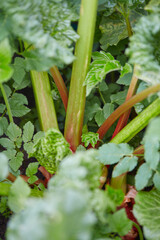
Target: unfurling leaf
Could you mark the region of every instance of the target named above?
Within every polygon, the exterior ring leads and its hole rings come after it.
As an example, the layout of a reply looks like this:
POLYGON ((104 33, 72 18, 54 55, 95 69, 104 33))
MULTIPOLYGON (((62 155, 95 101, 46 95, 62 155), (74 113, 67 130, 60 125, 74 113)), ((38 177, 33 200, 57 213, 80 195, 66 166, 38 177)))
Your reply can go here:
POLYGON ((84 134, 83 133, 81 139, 82 137, 82 142, 84 142, 85 147, 87 147, 90 143, 92 147, 95 147, 96 144, 99 139, 99 134, 97 133, 92 132, 88 132, 84 134))
POLYGON ((44 137, 40 139, 34 144, 33 148, 33 152, 29 154, 30 157, 34 157, 38 160, 40 164, 46 168, 46 170, 52 174, 55 173, 58 167, 61 160, 67 155, 71 153, 70 148, 68 143, 63 136, 61 132, 56 129, 52 129, 54 128, 50 129, 46 132, 44 137))

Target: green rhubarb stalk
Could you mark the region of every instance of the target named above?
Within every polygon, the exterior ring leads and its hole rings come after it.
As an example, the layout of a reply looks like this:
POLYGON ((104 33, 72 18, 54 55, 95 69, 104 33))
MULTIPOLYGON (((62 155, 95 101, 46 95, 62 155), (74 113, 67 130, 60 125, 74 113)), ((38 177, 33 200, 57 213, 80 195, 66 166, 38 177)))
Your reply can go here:
POLYGON ((32 83, 34 94, 36 105, 37 110, 39 118, 40 126, 41 124, 41 129, 44 131, 46 131, 51 128, 55 128, 58 129, 58 126, 56 114, 53 100, 51 95, 51 91, 49 79, 48 74, 45 72, 41 72, 31 71, 30 73, 31 75, 32 83))
POLYGON ((75 151, 81 140, 82 129, 83 123, 85 103, 86 95, 86 89, 84 85, 84 81, 86 76, 91 58, 95 26, 97 11, 97 4, 98 0, 82 0, 81 3, 80 13, 80 17, 78 25, 78 33, 80 37, 76 44, 75 51, 75 55, 76 59, 73 64, 70 88, 69 95, 67 111, 66 115, 65 128, 64 136, 70 145, 72 150, 75 151))
POLYGON ((124 142, 122 143, 128 142, 139 132, 145 127, 146 127, 149 122, 151 119, 151 118, 155 117, 160 114, 160 99, 158 98, 152 103, 143 111, 135 118, 114 137, 111 141, 111 142, 116 143, 118 144, 124 142))
POLYGON ((62 77, 57 67, 56 66, 52 66, 54 67, 50 68, 50 71, 56 85, 60 94, 61 98, 65 108, 65 112, 67 110, 68 98, 68 91, 66 87, 62 77))
POLYGON ((8 115, 10 122, 13 122, 13 119, 11 110, 8 100, 5 90, 2 83, 1 82, 0 87, 4 100, 4 102, 5 102, 8 114, 8 115))

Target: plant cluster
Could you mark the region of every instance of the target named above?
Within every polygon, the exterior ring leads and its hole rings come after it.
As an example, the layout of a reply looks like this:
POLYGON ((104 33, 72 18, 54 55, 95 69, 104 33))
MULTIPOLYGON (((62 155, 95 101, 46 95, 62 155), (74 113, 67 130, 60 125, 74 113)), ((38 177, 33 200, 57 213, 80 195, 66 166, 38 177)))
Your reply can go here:
POLYGON ((0 2, 0 140, 0 215, 8 219, 7 229, 5 235, 7 240, 48 240, 52 239, 61 240, 114 240, 126 239, 130 240, 139 239, 155 240, 160 239, 159 221, 160 199, 160 103, 159 95, 160 89, 160 53, 159 49, 160 23, 160 0, 155 0, 51 0, 7 0, 0 2))

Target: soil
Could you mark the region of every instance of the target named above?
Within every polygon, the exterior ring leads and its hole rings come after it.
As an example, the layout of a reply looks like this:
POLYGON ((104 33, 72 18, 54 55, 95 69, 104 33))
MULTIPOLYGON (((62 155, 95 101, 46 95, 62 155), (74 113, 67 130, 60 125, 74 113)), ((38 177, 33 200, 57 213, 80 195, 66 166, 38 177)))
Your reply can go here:
POLYGON ((0 214, 0 238, 3 240, 7 239, 5 237, 5 235, 7 225, 8 219, 0 214))

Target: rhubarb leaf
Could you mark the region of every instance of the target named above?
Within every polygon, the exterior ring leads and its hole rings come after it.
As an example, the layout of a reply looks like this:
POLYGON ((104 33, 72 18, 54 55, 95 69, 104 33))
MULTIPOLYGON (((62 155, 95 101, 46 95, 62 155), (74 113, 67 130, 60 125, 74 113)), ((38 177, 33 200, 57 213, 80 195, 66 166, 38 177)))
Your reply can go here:
POLYGON ((105 144, 99 148, 98 153, 98 158, 100 162, 106 165, 107 164, 114 164, 120 161, 120 159, 126 156, 127 155, 132 155, 133 151, 133 148, 126 143, 117 144, 113 143, 107 143, 109 144, 105 144))
POLYGON ((133 156, 129 157, 125 157, 121 160, 120 161, 115 167, 113 171, 113 177, 116 177, 124 173, 132 171, 136 166, 138 162, 138 158, 136 156, 133 156))
POLYGON ((145 238, 148 240, 155 240, 160 239, 160 227, 159 229, 160 222, 159 218, 160 214, 160 192, 156 190, 152 190, 151 192, 140 192, 136 195, 135 202, 136 202, 134 206, 133 212, 138 221, 143 227, 145 238))
POLYGON ((78 38, 78 36, 71 26, 71 21, 74 21, 78 19, 78 16, 72 4, 68 1, 58 0, 60 1, 54 0, 15 0, 11 1, 0 1, 0 8, 3 13, 2 18, 0 23, 4 24, 7 30, 8 35, 13 35, 27 43, 29 45, 33 45, 34 49, 21 52, 22 55, 26 57, 26 66, 28 70, 33 69, 41 71, 44 70, 48 70, 51 66, 55 65, 62 66, 62 64, 68 64, 72 62, 74 58, 72 51, 72 45, 78 38))
POLYGON ((135 184, 136 188, 138 191, 144 189, 142 188, 146 187, 149 181, 149 180, 152 176, 153 171, 152 171, 147 163, 143 163, 139 168, 135 177, 135 184))

